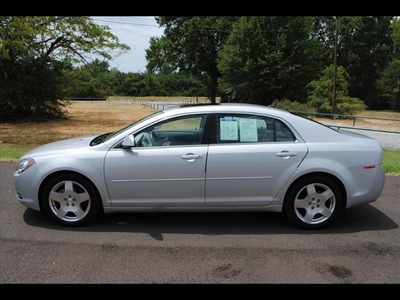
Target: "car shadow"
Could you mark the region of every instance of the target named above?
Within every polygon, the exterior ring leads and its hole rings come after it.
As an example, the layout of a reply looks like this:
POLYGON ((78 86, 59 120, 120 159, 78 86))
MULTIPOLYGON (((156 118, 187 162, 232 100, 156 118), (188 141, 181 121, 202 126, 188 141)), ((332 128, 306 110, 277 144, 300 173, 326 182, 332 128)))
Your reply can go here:
POLYGON ((57 225, 40 213, 30 209, 26 210, 23 217, 26 224, 32 226, 60 230, 83 232, 123 232, 146 233, 157 240, 163 240, 163 234, 201 234, 205 235, 258 234, 314 234, 351 233, 367 231, 376 231, 396 229, 400 226, 386 215, 372 205, 368 204, 346 210, 336 218, 332 224, 322 230, 305 230, 297 228, 290 223, 283 214, 267 212, 240 212, 218 213, 116 213, 99 216, 94 222, 82 227, 66 227, 57 225))

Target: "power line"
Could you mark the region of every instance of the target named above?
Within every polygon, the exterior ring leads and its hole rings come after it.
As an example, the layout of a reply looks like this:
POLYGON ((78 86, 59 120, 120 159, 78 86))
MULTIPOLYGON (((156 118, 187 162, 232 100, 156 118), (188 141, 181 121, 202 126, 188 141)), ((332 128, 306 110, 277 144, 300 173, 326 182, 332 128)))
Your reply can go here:
POLYGON ((92 18, 93 20, 101 22, 110 23, 122 24, 129 25, 140 26, 155 27, 159 27, 161 26, 155 25, 146 24, 134 23, 120 21, 104 20, 105 19, 92 18))

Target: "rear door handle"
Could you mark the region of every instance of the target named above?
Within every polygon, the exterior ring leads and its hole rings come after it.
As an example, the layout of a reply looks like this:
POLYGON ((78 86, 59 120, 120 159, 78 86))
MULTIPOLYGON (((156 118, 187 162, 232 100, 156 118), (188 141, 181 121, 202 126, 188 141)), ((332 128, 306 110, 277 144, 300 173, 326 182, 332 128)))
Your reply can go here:
POLYGON ((295 152, 293 152, 285 150, 277 153, 276 154, 277 156, 282 158, 284 159, 288 159, 290 157, 295 156, 298 154, 295 152))

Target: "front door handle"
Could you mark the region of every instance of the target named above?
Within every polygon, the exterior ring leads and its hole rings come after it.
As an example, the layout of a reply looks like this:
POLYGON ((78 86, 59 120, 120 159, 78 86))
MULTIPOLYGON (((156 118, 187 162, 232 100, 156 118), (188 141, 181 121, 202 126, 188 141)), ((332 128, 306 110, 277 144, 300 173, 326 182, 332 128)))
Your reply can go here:
POLYGON ((196 159, 200 159, 204 156, 191 153, 187 153, 189 154, 182 155, 181 158, 190 162, 190 161, 194 161, 196 159))
POLYGON ((283 159, 287 159, 293 156, 295 156, 298 154, 295 152, 293 152, 285 150, 277 153, 276 154, 277 156, 283 158, 283 159))

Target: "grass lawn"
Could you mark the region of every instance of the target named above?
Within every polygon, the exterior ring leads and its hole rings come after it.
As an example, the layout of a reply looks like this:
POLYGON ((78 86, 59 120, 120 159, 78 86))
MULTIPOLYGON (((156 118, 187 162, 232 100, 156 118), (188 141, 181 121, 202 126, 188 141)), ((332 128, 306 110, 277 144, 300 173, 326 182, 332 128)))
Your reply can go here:
MULTIPOLYGON (((63 139, 74 137, 107 132, 119 129, 155 111, 151 108, 134 104, 134 100, 167 102, 170 101, 191 101, 206 102, 206 98, 186 97, 112 97, 106 101, 79 101, 73 102, 67 107, 70 117, 68 120, 62 120, 42 122, 0 123, 0 160, 5 161, 15 161, 25 153, 39 145, 63 139)), ((384 154, 383 165, 387 174, 394 175, 400 175, 400 151, 385 149, 384 154)), ((387 122, 380 120, 361 120, 363 127, 385 129, 388 125, 390 129, 400 131, 400 121, 387 122)), ((375 117, 400 119, 400 113, 391 112, 367 111, 361 115, 375 117)), ((361 123, 356 125, 361 127, 361 123)))
POLYGON ((400 150, 398 150, 384 149, 383 160, 383 168, 384 168, 387 175, 400 175, 400 150))
POLYGON ((20 157, 27 152, 37 146, 35 145, 26 145, 6 144, 2 144, 4 143, 0 144, 0 161, 12 161, 14 162, 20 157))

